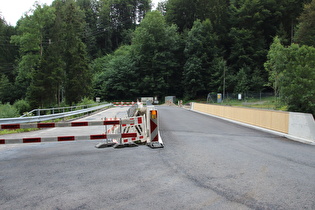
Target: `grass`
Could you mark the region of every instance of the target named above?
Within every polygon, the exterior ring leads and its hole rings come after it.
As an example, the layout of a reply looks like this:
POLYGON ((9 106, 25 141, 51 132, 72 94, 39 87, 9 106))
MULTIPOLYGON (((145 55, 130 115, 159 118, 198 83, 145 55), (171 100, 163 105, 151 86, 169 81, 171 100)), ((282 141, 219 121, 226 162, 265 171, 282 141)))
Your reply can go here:
MULTIPOLYGON (((245 107, 250 108, 267 109, 276 110, 287 111, 287 106, 282 104, 281 103, 275 96, 272 96, 268 97, 264 97, 260 99, 254 98, 249 98, 241 100, 233 99, 225 99, 221 104, 215 103, 213 104, 220 105, 230 106, 245 107)), ((207 103, 207 101, 202 99, 198 99, 193 102, 203 103, 207 103)), ((185 102, 188 103, 193 101, 188 101, 190 102, 185 102)))
POLYGON ((23 129, 9 130, 5 129, 7 130, 2 130, 0 131, 0 135, 11 134, 18 133, 29 132, 39 130, 38 128, 31 128, 29 129, 23 129))

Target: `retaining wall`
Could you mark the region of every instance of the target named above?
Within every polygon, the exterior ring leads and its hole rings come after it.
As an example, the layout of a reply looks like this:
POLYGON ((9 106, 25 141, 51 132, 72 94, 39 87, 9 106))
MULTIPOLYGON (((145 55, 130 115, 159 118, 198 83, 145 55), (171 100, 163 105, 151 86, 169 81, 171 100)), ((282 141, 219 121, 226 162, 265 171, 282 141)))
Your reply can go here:
POLYGON ((313 116, 310 114, 289 112, 266 110, 256 109, 250 108, 236 107, 216 105, 202 104, 198 103, 192 103, 191 110, 230 120, 243 123, 254 127, 261 128, 279 133, 288 138, 302 142, 314 144, 315 142, 315 122, 313 116))

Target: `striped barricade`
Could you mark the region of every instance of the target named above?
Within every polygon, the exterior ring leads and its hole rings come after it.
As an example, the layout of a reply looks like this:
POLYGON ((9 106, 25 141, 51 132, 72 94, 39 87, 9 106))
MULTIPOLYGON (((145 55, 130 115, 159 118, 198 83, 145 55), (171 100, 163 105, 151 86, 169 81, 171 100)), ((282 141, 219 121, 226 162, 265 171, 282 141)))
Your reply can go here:
POLYGON ((136 117, 129 118, 127 119, 134 121, 134 123, 127 124, 115 125, 107 130, 107 133, 111 134, 124 133, 136 133, 137 135, 133 137, 123 137, 120 139, 114 139, 113 141, 123 145, 124 144, 132 144, 136 143, 138 144, 142 144, 147 142, 147 133, 145 120, 144 116, 140 116, 136 117))
MULTIPOLYGON (((59 127, 73 127, 96 126, 108 126, 106 125, 119 126, 129 124, 135 124, 135 119, 107 119, 103 121, 94 121, 72 122, 46 123, 39 123, 17 124, 4 124, 0 125, 0 130, 11 129, 9 130, 18 129, 38 128, 43 129, 59 127)), ((129 132, 130 133, 119 133, 91 135, 77 136, 69 136, 47 137, 37 137, 27 138, 9 139, 5 139, 0 137, 0 144, 23 143, 31 143, 54 142, 72 141, 87 140, 95 140, 110 139, 133 138, 137 138, 137 133, 133 133, 129 132)))
POLYGON ((113 102, 114 106, 123 106, 121 107, 128 106, 126 107, 130 106, 133 106, 137 103, 135 102, 113 102))

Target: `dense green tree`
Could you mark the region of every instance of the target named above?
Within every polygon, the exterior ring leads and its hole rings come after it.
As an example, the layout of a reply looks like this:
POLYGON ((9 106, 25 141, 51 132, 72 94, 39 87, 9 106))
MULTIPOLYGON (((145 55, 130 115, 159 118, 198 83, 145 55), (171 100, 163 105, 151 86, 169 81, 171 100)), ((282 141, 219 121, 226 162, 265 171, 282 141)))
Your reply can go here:
POLYGON ((309 4, 305 5, 304 10, 300 17, 299 16, 299 21, 298 30, 297 30, 295 39, 298 43, 307 45, 315 47, 315 0, 314 0, 309 4))
POLYGON ((63 8, 64 10, 64 22, 66 23, 63 31, 64 37, 64 49, 65 73, 66 77, 65 86, 65 94, 66 102, 69 104, 77 103, 86 96, 88 96, 91 92, 91 73, 89 68, 86 47, 82 40, 82 35, 85 27, 84 14, 82 10, 77 6, 73 0, 67 0, 63 8))
POLYGON ((297 27, 298 22, 298 18, 301 14, 303 10, 304 5, 309 3, 313 0, 282 0, 280 1, 278 6, 281 12, 281 19, 280 21, 284 31, 285 31, 286 36, 285 38, 289 41, 283 44, 288 45, 290 45, 293 41, 295 30, 296 25, 297 27))
POLYGON ((0 76, 0 97, 1 101, 5 102, 9 102, 13 103, 15 98, 14 99, 14 95, 12 93, 14 89, 13 86, 12 82, 10 82, 7 76, 3 74, 3 75, 0 76))
POLYGON ((85 26, 83 40, 87 47, 88 54, 91 59, 95 59, 98 56, 100 56, 100 52, 101 50, 97 43, 98 25, 98 19, 99 15, 100 5, 99 1, 95 0, 77 0, 76 2, 77 4, 84 13, 85 15, 85 26))
MULTIPOLYGON (((19 22, 17 27, 18 35, 12 36, 12 43, 19 45, 19 48, 21 57, 18 63, 18 74, 16 78, 16 84, 17 90, 16 94, 21 98, 24 98, 29 87, 34 82, 33 77, 41 70, 39 69, 40 63, 43 57, 44 50, 49 43, 48 31, 46 29, 50 27, 53 23, 55 18, 54 9, 46 5, 42 6, 38 4, 36 4, 32 15, 25 15, 19 22)), ((45 95, 45 92, 40 93, 45 95)))
POLYGON ((17 58, 18 54, 18 50, 17 46, 11 44, 10 42, 11 36, 15 35, 16 31, 14 27, 7 24, 5 20, 0 16, 0 74, 3 74, 7 76, 10 82, 14 81, 16 75, 14 70, 15 64, 15 59, 17 58))
POLYGON ((166 11, 166 19, 168 23, 173 23, 178 26, 180 31, 188 30, 192 28, 194 21, 198 19, 202 21, 207 20, 205 19, 210 19, 213 24, 216 31, 217 32, 221 31, 222 33, 226 30, 225 27, 227 27, 228 12, 229 0, 200 0, 196 1, 184 0, 168 0, 165 5, 166 11))
POLYGON ((301 47, 297 44, 293 44, 289 47, 285 47, 281 44, 279 39, 275 38, 274 42, 271 46, 270 50, 268 54, 268 59, 264 66, 269 73, 269 80, 272 84, 277 94, 278 92, 281 100, 287 104, 290 111, 308 112, 315 114, 315 102, 314 98, 315 92, 315 52, 315 48, 305 45, 301 47))
POLYGON ((307 112, 315 115, 315 76, 315 48, 311 47, 305 45, 301 47, 297 44, 293 44, 284 51, 288 61, 285 65, 285 70, 283 73, 283 81, 281 81, 281 96, 282 100, 288 104, 289 111, 307 112))
MULTIPOLYGON (((184 85, 185 89, 186 97, 194 97, 199 94, 207 94, 213 87, 212 75, 214 70, 213 63, 215 58, 218 57, 217 37, 213 30, 211 22, 208 19, 202 22, 198 20, 194 22, 194 25, 188 34, 186 42, 186 46, 184 52, 187 59, 184 69, 184 85), (200 83, 197 85, 194 83, 200 83), (197 87, 192 87, 196 85, 197 87), (193 89, 193 93, 191 92, 193 89)), ((215 87, 216 90, 219 87, 215 87)))
POLYGON ((15 97, 14 90, 14 83, 16 75, 15 68, 15 59, 17 58, 18 54, 18 47, 10 43, 11 36, 15 35, 17 33, 16 32, 15 28, 7 24, 5 20, 0 15, 0 81, 0 101, 4 102, 4 103, 8 102, 13 103, 17 98, 15 97))
POLYGON ((187 59, 187 60, 184 67, 183 77, 183 81, 185 92, 184 90, 185 97, 186 99, 190 99, 195 98, 200 91, 204 91, 205 89, 204 82, 204 78, 201 72, 202 72, 202 63, 201 59, 194 55, 187 59))
POLYGON ((196 16, 197 8, 197 1, 181 0, 168 0, 166 6, 166 22, 176 24, 181 32, 187 29, 191 29, 195 20, 197 19, 197 14, 196 16))
POLYGON ((100 10, 98 22, 98 32, 96 32, 97 36, 98 43, 102 48, 105 53, 109 53, 113 51, 118 48, 122 44, 130 44, 131 41, 130 34, 142 20, 145 16, 147 12, 151 10, 151 0, 100 0, 100 10))
POLYGON ((133 55, 136 60, 136 64, 139 80, 139 88, 141 95, 150 95, 163 96, 173 93, 169 90, 175 91, 176 88, 180 80, 176 81, 174 77, 176 75, 181 75, 178 58, 178 51, 181 45, 181 41, 176 27, 174 25, 170 26, 167 25, 163 16, 157 10, 147 14, 147 15, 140 25, 135 31, 132 43, 133 47, 133 55))
POLYGON ((275 36, 274 41, 270 47, 270 49, 267 56, 267 60, 264 65, 265 68, 268 73, 269 77, 269 86, 270 86, 274 89, 275 95, 275 96, 279 97, 280 87, 280 83, 283 79, 283 73, 285 69, 285 64, 287 61, 287 59, 284 53, 284 48, 281 43, 279 38, 275 36))
POLYGON ((239 93, 246 94, 248 92, 249 88, 249 81, 247 71, 248 71, 248 67, 245 66, 240 69, 240 70, 237 74, 235 78, 236 82, 236 87, 235 85, 234 91, 235 93, 239 93))

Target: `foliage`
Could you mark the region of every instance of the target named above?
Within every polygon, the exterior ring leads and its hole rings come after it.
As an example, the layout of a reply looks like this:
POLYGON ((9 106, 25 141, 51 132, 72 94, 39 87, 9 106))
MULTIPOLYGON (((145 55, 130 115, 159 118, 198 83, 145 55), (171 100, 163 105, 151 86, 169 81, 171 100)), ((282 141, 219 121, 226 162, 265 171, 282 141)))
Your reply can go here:
POLYGON ((13 108, 14 106, 18 111, 20 115, 21 115, 26 112, 30 111, 31 108, 29 103, 27 102, 29 101, 23 100, 22 99, 17 101, 13 104, 13 108))
POLYGON ((315 102, 314 98, 315 92, 315 53, 315 48, 307 46, 301 46, 294 44, 288 47, 284 47, 277 38, 276 38, 268 54, 268 60, 265 64, 266 71, 269 71, 269 80, 273 85, 276 93, 279 93, 282 100, 284 102, 288 105, 288 110, 293 111, 306 112, 315 114, 315 102))
POLYGON ((0 102, 0 118, 11 118, 18 117, 19 115, 19 113, 17 109, 13 106, 8 103, 4 104, 1 104, 0 102))
POLYGON ((6 75, 1 75, 0 73, 0 99, 6 102, 10 102, 14 101, 14 96, 12 94, 14 87, 12 83, 11 83, 6 75))
POLYGON ((295 39, 298 43, 307 45, 315 47, 315 0, 313 0, 310 4, 306 4, 303 12, 299 18, 299 22, 300 21, 297 27, 298 29, 296 33, 295 39))
POLYGON ((10 37, 16 34, 16 29, 12 26, 8 25, 4 19, 0 15, 0 75, 5 75, 11 83, 13 82, 16 75, 15 76, 14 68, 15 64, 15 60, 18 55, 18 47, 10 44, 10 37))
POLYGON ((279 38, 275 37, 274 41, 270 47, 270 49, 267 56, 267 60, 264 65, 265 68, 269 75, 269 86, 273 87, 275 94, 276 97, 280 96, 279 95, 280 83, 283 79, 283 73, 285 69, 286 57, 284 54, 284 48, 281 43, 279 38))
POLYGON ((195 21, 193 27, 189 32, 186 41, 186 45, 184 51, 187 60, 184 67, 183 80, 184 80, 185 94, 186 98, 193 98, 199 94, 206 94, 208 93, 203 91, 213 88, 217 89, 217 87, 212 87, 211 75, 213 74, 213 65, 212 61, 218 56, 218 50, 216 46, 217 41, 217 37, 213 30, 211 22, 208 19, 202 22, 199 20, 195 21))
POLYGON ((181 41, 175 25, 167 26, 164 17, 159 12, 155 11, 148 14, 135 31, 133 41, 132 39, 133 55, 136 63, 138 82, 138 87, 140 95, 150 95, 161 96, 176 92, 176 87, 180 81, 176 81, 175 78, 179 75, 181 75, 179 65, 179 49, 181 45, 181 41))
POLYGON ((77 106, 88 105, 95 104, 96 102, 86 97, 84 97, 77 105, 77 106))
POLYGON ((292 75, 299 76, 303 72, 312 75, 311 70, 307 70, 309 64, 297 64, 295 56, 301 56, 297 53, 311 53, 310 49, 290 46, 293 40, 302 45, 314 46, 314 0, 232 0, 200 0, 196 1, 182 0, 167 0, 159 4, 157 11, 151 12, 151 0, 54 0, 51 5, 41 5, 37 2, 32 11, 25 14, 18 22, 16 27, 9 26, 1 16, 0 21, 0 100, 5 103, 25 99, 32 108, 78 104, 83 98, 100 97, 105 100, 109 99, 118 100, 128 99, 133 100, 141 96, 157 96, 161 98, 167 95, 175 95, 179 98, 183 97, 190 99, 197 97, 204 98, 210 92, 232 93, 270 90, 271 86, 291 110, 301 106, 303 110, 312 110, 312 101, 310 96, 314 88, 310 87, 304 95, 310 102, 303 101, 303 105, 293 106, 290 91, 285 90, 294 84, 284 85, 286 81, 295 80, 292 75), (292 48, 297 49, 296 55, 291 52, 292 48), (286 70, 290 64, 292 69, 286 70))
POLYGON ((284 73, 284 78, 282 82, 281 93, 282 98, 288 105, 288 110, 292 111, 305 112, 311 113, 315 116, 315 97, 314 99, 315 91, 315 70, 315 48, 307 46, 300 47, 296 44, 292 44, 289 48, 286 48, 285 52, 287 59, 286 67, 284 73))

